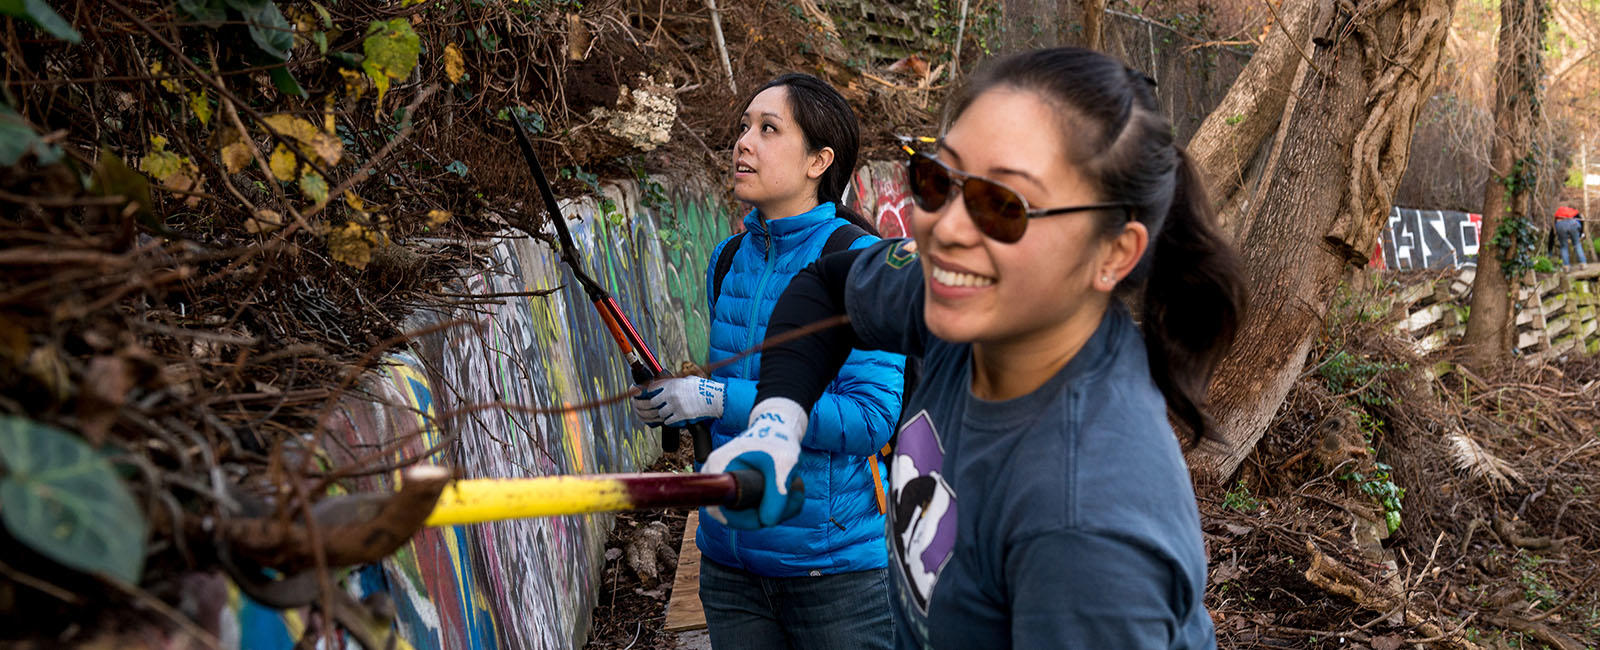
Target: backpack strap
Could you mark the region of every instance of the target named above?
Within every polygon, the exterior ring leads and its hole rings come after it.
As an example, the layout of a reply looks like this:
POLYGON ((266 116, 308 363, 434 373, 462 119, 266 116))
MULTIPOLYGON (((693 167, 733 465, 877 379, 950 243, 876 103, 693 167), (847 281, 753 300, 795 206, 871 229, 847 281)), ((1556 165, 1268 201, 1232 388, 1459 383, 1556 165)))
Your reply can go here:
POLYGON ((845 251, 859 238, 868 234, 865 230, 852 223, 846 222, 832 231, 819 256, 845 251))
POLYGON ((722 283, 724 278, 730 270, 735 256, 747 232, 742 232, 729 239, 722 249, 716 261, 713 276, 713 287, 709 306, 714 307, 716 300, 720 296, 722 283))

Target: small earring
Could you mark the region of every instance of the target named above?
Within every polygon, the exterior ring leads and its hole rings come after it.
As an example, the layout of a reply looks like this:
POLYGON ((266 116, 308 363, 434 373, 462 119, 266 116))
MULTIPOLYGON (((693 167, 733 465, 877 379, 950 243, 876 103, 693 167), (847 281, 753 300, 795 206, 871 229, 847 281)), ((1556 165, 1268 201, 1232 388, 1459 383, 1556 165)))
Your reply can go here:
POLYGON ((1108 283, 1112 281, 1112 280, 1111 276, 1107 275, 1103 275, 1101 279, 1102 279, 1102 282, 1108 283))

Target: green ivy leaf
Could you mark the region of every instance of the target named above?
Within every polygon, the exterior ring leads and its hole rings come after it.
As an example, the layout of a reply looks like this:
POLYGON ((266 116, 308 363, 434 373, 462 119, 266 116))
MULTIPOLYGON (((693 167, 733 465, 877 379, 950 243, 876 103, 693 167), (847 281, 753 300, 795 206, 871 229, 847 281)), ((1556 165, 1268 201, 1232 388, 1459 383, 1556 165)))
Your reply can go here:
POLYGON ((328 10, 320 3, 313 1, 311 3, 319 17, 321 24, 324 29, 332 29, 333 25, 332 19, 328 10))
POLYGON ((225 20, 227 16, 227 9, 222 0, 178 0, 179 7, 185 12, 198 21, 205 22, 219 22, 225 20))
POLYGON ((17 164, 25 154, 32 152, 41 165, 52 164, 61 158, 62 152, 59 148, 44 142, 26 122, 8 106, 0 103, 0 166, 9 166, 17 164))
POLYGON ((229 5, 240 11, 248 25, 251 38, 264 53, 276 61, 288 61, 294 43, 294 28, 279 10, 275 3, 265 0, 255 3, 248 0, 227 0, 229 5))
POLYGON ((279 91, 289 95, 301 98, 305 98, 309 95, 300 85, 286 66, 284 67, 276 67, 271 70, 269 74, 275 86, 279 91))
POLYGON ((47 33, 51 35, 74 44, 81 43, 81 34, 56 12, 43 0, 0 0, 0 14, 23 18, 34 24, 47 33))
POLYGON ((128 583, 137 583, 143 568, 147 526, 135 501, 109 462, 79 438, 62 430, 22 418, 0 415, 0 460, 7 472, 0 482, 0 518, 12 536, 36 551, 71 568, 86 572, 104 572, 128 583))
POLYGON ((387 21, 375 21, 369 25, 363 44, 364 59, 362 65, 364 71, 373 81, 378 91, 376 115, 380 115, 384 95, 389 87, 391 81, 400 81, 408 78, 418 62, 420 51, 420 40, 408 21, 401 17, 387 21))

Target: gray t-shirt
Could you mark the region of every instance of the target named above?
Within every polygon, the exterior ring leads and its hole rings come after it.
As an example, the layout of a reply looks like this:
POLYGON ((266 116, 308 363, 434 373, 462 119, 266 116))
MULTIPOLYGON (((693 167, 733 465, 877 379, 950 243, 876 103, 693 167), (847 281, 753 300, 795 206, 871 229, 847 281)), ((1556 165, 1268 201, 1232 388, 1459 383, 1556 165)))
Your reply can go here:
POLYGON ((929 333, 922 318, 924 290, 919 258, 904 248, 908 240, 887 240, 864 250, 852 267, 844 299, 856 333, 868 346, 923 357, 923 377, 907 404, 890 467, 891 486, 887 536, 900 648, 980 648, 1215 648, 1214 626, 1203 604, 1206 563, 1197 509, 1188 474, 1161 395, 1150 376, 1141 334, 1121 304, 1110 309, 1084 348, 1050 380, 1029 395, 994 403, 971 395, 971 345, 943 342, 929 333))

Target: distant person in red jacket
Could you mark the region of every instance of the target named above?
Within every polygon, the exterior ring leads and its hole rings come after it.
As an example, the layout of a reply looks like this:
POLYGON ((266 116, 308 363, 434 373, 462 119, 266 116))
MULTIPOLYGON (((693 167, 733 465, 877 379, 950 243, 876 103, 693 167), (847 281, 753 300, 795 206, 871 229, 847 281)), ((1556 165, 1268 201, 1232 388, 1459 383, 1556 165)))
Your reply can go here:
POLYGON ((1586 243, 1582 235, 1583 230, 1582 215, 1576 209, 1566 206, 1559 206, 1555 213, 1554 233, 1561 251, 1561 255, 1564 266, 1571 266, 1569 246, 1576 249, 1580 265, 1587 264, 1586 253, 1586 243))

